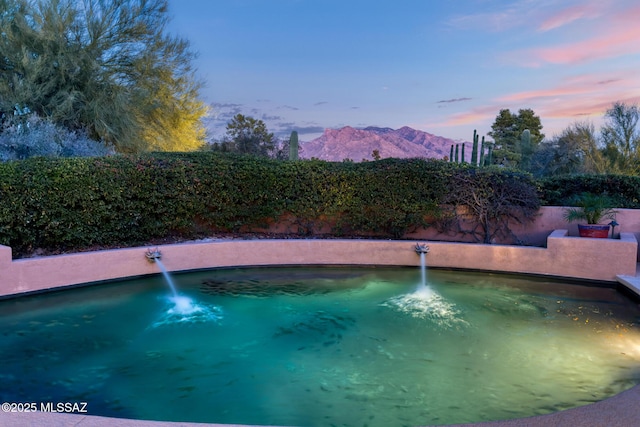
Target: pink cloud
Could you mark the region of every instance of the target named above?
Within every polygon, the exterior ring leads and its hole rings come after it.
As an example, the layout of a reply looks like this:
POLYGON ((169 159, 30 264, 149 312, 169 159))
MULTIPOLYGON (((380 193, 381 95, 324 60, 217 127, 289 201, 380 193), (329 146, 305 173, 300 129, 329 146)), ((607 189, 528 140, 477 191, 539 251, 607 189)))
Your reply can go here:
POLYGON ((508 108, 514 112, 521 108, 532 108, 541 118, 544 126, 551 125, 545 131, 549 136, 555 131, 559 131, 576 121, 587 119, 597 121, 602 119, 606 110, 610 108, 613 102, 619 101, 631 104, 640 104, 640 87, 637 83, 636 70, 618 71, 614 74, 585 74, 569 77, 560 82, 554 87, 545 88, 508 94, 488 101, 485 105, 451 115, 436 123, 426 124, 427 128, 447 128, 464 127, 488 130, 501 109, 508 108))
POLYGON ((582 99, 556 106, 551 107, 544 110, 544 117, 549 118, 579 119, 583 117, 602 117, 605 113, 612 105, 614 101, 618 101, 629 104, 637 104, 640 100, 640 95, 614 99, 595 99, 591 102, 582 99))
POLYGON ((595 34, 588 38, 544 48, 536 48, 513 52, 505 55, 505 59, 512 63, 527 67, 539 67, 545 64, 566 64, 570 65, 590 61, 636 54, 640 53, 640 6, 625 9, 615 14, 604 15, 604 11, 598 6, 591 6, 587 5, 573 7, 560 12, 542 23, 538 29, 544 31, 562 26, 580 19, 598 17, 598 20, 590 24, 589 34, 595 34))
POLYGON ((541 23, 538 28, 539 31, 547 31, 567 25, 575 21, 586 18, 590 19, 597 18, 600 14, 601 4, 587 4, 583 5, 579 5, 562 10, 541 23))
POLYGON ((507 95, 497 99, 500 101, 504 101, 508 102, 517 101, 523 101, 541 98, 553 98, 563 96, 581 94, 588 93, 592 91, 591 89, 583 87, 576 87, 574 88, 565 87, 561 88, 556 88, 521 92, 507 95))
POLYGON ((571 99, 587 99, 602 96, 606 96, 610 98, 616 94, 628 94, 636 90, 637 84, 637 73, 635 69, 619 70, 615 72, 581 74, 567 77, 558 82, 555 86, 503 95, 495 100, 504 103, 516 103, 520 104, 529 103, 547 104, 557 101, 565 102, 571 99))
POLYGON ((451 115, 443 122, 427 124, 426 127, 449 127, 473 124, 475 123, 493 120, 498 112, 493 105, 478 107, 471 110, 451 115))
POLYGON ((567 44, 558 47, 532 50, 531 54, 539 60, 543 62, 557 64, 573 64, 593 60, 632 54, 640 53, 640 26, 635 26, 630 28, 625 28, 613 30, 612 34, 603 37, 599 37, 575 43, 567 44))

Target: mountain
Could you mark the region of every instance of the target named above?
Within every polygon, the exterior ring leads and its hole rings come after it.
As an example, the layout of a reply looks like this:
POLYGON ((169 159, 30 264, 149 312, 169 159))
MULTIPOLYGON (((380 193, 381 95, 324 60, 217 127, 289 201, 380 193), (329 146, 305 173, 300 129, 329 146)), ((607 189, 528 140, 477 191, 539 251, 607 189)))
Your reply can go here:
MULTIPOLYGON (((441 159, 450 154, 450 146, 461 142, 417 130, 405 126, 396 130, 389 128, 370 127, 359 129, 347 126, 339 129, 326 129, 322 136, 310 141, 301 143, 300 156, 304 158, 316 158, 331 161, 341 161, 345 159, 351 159, 355 161, 373 160, 372 153, 377 150, 381 158, 393 157, 398 158, 409 158, 416 157, 441 159)), ((467 143, 470 153, 471 145, 467 143)))

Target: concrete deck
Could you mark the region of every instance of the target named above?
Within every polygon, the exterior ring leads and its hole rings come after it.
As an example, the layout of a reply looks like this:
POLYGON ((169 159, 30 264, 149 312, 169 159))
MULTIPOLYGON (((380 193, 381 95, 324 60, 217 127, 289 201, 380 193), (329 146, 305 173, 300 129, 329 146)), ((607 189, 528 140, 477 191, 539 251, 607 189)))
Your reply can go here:
MULTIPOLYGON (((562 427, 637 427, 640 423, 640 385, 610 398, 593 404, 545 415, 534 417, 492 422, 455 425, 459 427, 549 427, 553 426, 562 427)), ((34 413, 0 413, 0 425, 5 426, 54 427, 201 427, 205 426, 214 427, 239 427, 239 425, 226 425, 216 424, 157 422, 68 414, 53 414, 36 412, 34 413)))

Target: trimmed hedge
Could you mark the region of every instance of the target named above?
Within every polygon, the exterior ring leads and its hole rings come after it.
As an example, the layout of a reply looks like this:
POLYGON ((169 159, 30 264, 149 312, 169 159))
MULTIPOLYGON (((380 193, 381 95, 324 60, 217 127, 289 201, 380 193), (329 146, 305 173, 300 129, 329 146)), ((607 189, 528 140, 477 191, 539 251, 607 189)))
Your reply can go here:
POLYGON ((296 219, 298 234, 309 235, 322 226, 331 226, 334 235, 366 235, 372 231, 378 235, 398 238, 418 227, 425 226, 451 213, 443 207, 464 206, 467 201, 455 198, 455 194, 476 194, 491 204, 497 200, 517 207, 523 203, 522 188, 535 195, 524 202, 527 207, 538 206, 535 184, 528 175, 490 168, 480 172, 469 166, 435 160, 395 159, 358 163, 335 163, 313 160, 292 162, 208 152, 191 153, 162 153, 134 156, 58 159, 35 158, 0 164, 0 244, 11 246, 18 258, 39 248, 48 251, 66 251, 98 246, 124 246, 142 244, 156 239, 178 237, 191 238, 214 233, 258 229, 287 215, 296 219), (514 176, 519 189, 512 199, 505 190, 513 187, 514 176), (463 182, 470 187, 469 191, 459 191, 463 182))
POLYGON ((545 178, 540 180, 540 193, 541 201, 544 205, 555 206, 564 206, 569 204, 571 199, 576 195, 584 193, 605 194, 611 198, 616 208, 631 208, 635 209, 640 208, 640 176, 613 175, 570 175, 565 176, 545 178))

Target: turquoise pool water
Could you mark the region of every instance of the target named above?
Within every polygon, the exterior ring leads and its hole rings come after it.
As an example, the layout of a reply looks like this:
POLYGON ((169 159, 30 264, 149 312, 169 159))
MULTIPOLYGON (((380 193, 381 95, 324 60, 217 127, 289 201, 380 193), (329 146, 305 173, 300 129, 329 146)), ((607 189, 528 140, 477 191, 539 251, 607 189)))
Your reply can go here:
POLYGON ((477 422, 543 414, 598 401, 632 387, 640 381, 640 338, 638 305, 612 289, 502 275, 429 271, 429 290, 415 295, 421 273, 416 269, 387 268, 268 268, 260 269, 222 270, 174 275, 174 279, 188 308, 172 300, 161 276, 0 301, 0 395, 3 402, 86 402, 89 414, 142 419, 291 426, 406 426, 477 422))

